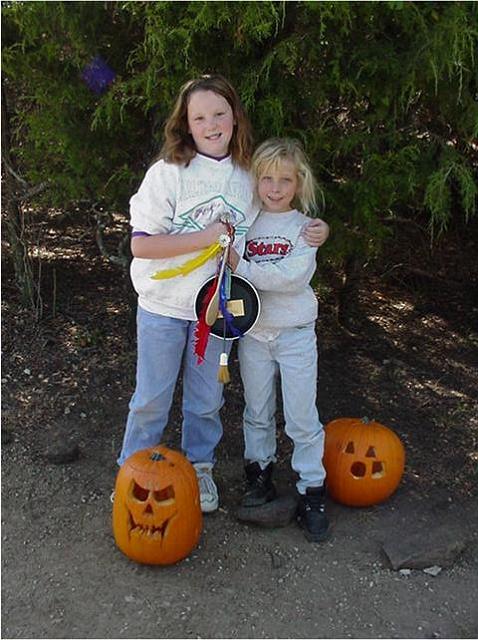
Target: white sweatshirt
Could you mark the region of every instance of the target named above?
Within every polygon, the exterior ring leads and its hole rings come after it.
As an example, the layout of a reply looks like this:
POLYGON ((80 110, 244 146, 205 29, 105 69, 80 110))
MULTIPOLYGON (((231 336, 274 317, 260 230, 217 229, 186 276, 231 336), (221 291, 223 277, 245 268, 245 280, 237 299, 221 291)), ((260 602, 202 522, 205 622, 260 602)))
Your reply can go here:
POLYGON ((275 213, 261 212, 247 234, 244 258, 240 260, 235 273, 246 278, 258 289, 261 301, 261 311, 259 319, 249 335, 264 339, 276 337, 280 329, 301 326, 314 321, 318 313, 318 302, 316 296, 309 283, 316 269, 316 248, 309 247, 300 234, 310 219, 295 209, 284 213, 275 213))
MULTIPOLYGON (((187 167, 158 161, 149 168, 138 191, 130 200, 130 223, 134 231, 152 235, 160 233, 180 234, 201 230, 219 219, 225 211, 229 214, 231 223, 235 226, 235 249, 242 254, 244 247, 245 235, 257 213, 257 207, 253 208, 253 183, 248 172, 233 164, 230 156, 221 161, 197 154, 187 167)), ((195 320, 194 303, 196 294, 206 279, 214 274, 217 260, 213 259, 186 275, 164 280, 154 280, 150 277, 157 271, 178 266, 199 255, 199 251, 170 258, 156 259, 134 258, 131 265, 131 278, 138 297, 138 304, 147 311, 181 319, 195 320)))

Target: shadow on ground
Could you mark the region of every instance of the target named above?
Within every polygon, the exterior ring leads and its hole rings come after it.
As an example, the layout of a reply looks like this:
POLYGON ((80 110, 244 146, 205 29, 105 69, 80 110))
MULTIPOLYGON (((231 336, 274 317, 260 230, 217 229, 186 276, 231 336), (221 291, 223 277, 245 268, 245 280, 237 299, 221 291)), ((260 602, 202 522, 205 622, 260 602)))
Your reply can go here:
MULTIPOLYGON (((395 430, 406 446, 406 471, 398 491, 384 504, 357 510, 329 502, 329 510, 334 526, 331 540, 319 546, 308 544, 295 524, 268 531, 237 522, 234 512, 242 490, 242 396, 235 349, 222 413, 225 433, 218 450, 216 471, 221 497, 221 510, 205 519, 200 545, 186 560, 174 567, 157 568, 136 565, 120 554, 112 539, 110 495, 116 474, 116 456, 121 442, 128 401, 134 386, 135 344, 128 330, 129 314, 124 278, 97 256, 93 238, 87 234, 78 245, 78 231, 68 219, 56 236, 44 241, 42 259, 44 320, 36 326, 19 306, 8 258, 3 259, 3 409, 2 442, 3 636, 14 638, 148 638, 211 637, 322 638, 408 637, 412 638, 477 637, 478 617, 474 595, 478 590, 475 493, 477 473, 477 356, 476 310, 472 305, 443 307, 440 298, 426 297, 369 274, 361 292, 362 321, 354 335, 336 324, 332 297, 323 298, 317 329, 320 348, 319 406, 323 423, 341 416, 372 416, 395 430), (419 527, 447 527, 447 522, 460 527, 467 540, 465 552, 435 577, 414 569, 408 576, 391 569, 381 548, 399 530, 405 535, 419 527), (54 442, 71 441, 79 450, 79 458, 67 464, 50 464, 44 454, 54 442)), ((278 410, 279 459, 277 476, 283 491, 293 490, 294 477, 289 465, 291 444, 284 433, 281 406, 278 410)), ((176 393, 164 444, 180 448, 180 387, 176 393)))

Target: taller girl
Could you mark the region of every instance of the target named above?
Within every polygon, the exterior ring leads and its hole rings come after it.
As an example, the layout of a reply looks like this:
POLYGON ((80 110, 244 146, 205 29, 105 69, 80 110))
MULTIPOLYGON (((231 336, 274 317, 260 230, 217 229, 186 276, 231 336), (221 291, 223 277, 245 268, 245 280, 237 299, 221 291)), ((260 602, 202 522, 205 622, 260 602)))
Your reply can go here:
MULTIPOLYGON (((223 435, 219 412, 223 403, 222 386, 217 380, 219 357, 223 348, 221 339, 210 339, 203 363, 198 366, 194 350, 195 313, 194 299, 201 285, 215 272, 216 262, 212 259, 186 275, 164 280, 151 279, 154 272, 179 266, 219 239, 229 228, 220 220, 227 220, 235 227, 235 247, 241 255, 246 233, 257 214, 257 208, 253 206, 253 184, 248 170, 252 151, 251 127, 235 90, 226 79, 217 76, 204 76, 186 83, 181 90, 172 113, 165 125, 165 142, 158 161, 149 168, 138 191, 130 200, 132 234, 131 247, 134 258, 131 267, 131 277, 138 296, 136 388, 129 405, 129 412, 119 464, 136 451, 159 443, 166 425, 179 372, 182 366, 183 390, 182 449, 196 469, 201 493, 201 508, 205 513, 218 508, 217 489, 212 477, 215 448, 223 435)), ((318 232, 312 240, 318 245, 327 237, 328 227, 319 220, 318 232)))

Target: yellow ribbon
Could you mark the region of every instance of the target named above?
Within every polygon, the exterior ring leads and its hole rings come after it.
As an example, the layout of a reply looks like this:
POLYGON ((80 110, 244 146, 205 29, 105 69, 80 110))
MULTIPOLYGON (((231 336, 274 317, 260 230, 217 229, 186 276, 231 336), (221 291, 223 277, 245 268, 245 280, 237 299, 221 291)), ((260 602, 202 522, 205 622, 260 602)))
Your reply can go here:
POLYGON ((206 248, 196 257, 187 261, 181 265, 168 269, 157 271, 151 276, 152 279, 157 280, 172 278, 178 276, 185 276, 191 272, 204 264, 212 258, 223 249, 223 248, 219 242, 215 242, 215 243, 206 248))

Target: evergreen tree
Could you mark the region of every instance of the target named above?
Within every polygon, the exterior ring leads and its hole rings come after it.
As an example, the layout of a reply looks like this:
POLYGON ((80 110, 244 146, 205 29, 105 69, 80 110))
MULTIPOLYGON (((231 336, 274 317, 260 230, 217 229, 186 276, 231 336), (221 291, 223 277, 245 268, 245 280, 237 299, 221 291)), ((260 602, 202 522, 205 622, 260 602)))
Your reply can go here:
POLYGON ((377 254, 395 216, 426 215, 433 235, 445 232, 454 215, 467 219, 476 212, 476 186, 478 119, 476 54, 478 38, 478 4, 453 2, 197 2, 65 2, 5 3, 3 10, 3 71, 13 137, 11 153, 22 175, 32 185, 47 183, 49 187, 37 196, 39 201, 64 206, 80 200, 110 210, 127 210, 128 199, 161 146, 162 127, 183 81, 200 73, 219 72, 230 78, 239 91, 252 120, 257 142, 273 135, 290 135, 302 140, 318 176, 326 205, 324 216, 330 223, 334 234, 326 247, 329 255, 343 260, 353 273, 363 257, 377 254))

